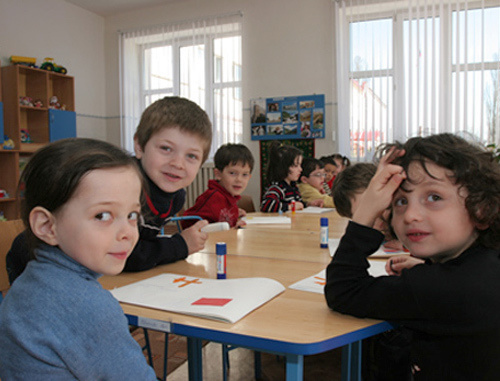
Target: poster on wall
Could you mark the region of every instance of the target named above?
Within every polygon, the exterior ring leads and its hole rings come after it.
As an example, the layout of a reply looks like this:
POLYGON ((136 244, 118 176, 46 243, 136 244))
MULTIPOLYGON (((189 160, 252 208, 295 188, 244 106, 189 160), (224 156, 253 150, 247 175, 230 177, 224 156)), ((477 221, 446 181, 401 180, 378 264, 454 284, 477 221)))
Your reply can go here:
POLYGON ((325 137, 325 99, 324 94, 317 95, 266 98, 262 98, 251 100, 251 140, 257 140, 298 139, 312 139, 325 137))

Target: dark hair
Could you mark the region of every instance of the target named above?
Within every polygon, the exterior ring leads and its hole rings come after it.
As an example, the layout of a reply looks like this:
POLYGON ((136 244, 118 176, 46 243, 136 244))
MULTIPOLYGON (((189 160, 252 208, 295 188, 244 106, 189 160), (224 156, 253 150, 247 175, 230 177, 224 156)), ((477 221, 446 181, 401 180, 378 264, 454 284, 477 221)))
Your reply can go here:
MULTIPOLYGON (((476 143, 471 142, 450 133, 445 133, 426 137, 417 137, 409 139, 405 144, 397 143, 385 145, 379 149, 378 157, 389 151, 394 146, 405 150, 404 156, 396 159, 393 163, 401 165, 407 174, 410 164, 414 162, 419 163, 429 176, 433 177, 427 169, 427 163, 431 162, 452 172, 450 179, 453 183, 467 190, 465 205, 472 222, 479 226, 487 226, 485 230, 478 229, 478 242, 489 248, 500 248, 500 166, 494 159, 493 153, 476 143)), ((406 181, 413 182, 410 177, 406 181)))
POLYGON ((368 186, 377 169, 377 165, 370 163, 358 163, 348 167, 344 171, 340 172, 335 179, 332 186, 332 195, 337 212, 342 216, 351 218, 353 213, 351 200, 356 194, 365 190, 368 186))
POLYGON ((203 162, 207 159, 210 149, 212 141, 212 125, 205 111, 195 103, 185 98, 177 97, 165 97, 158 100, 146 108, 142 114, 141 119, 134 136, 143 151, 145 146, 150 139, 152 135, 165 128, 173 128, 177 127, 182 131, 199 137, 203 143, 203 162))
POLYGON ((329 156, 323 156, 319 159, 326 167, 326 164, 330 164, 336 167, 337 167, 337 163, 334 161, 333 156, 333 155, 329 156))
POLYGON ((253 169, 254 165, 254 160, 253 156, 251 152, 246 146, 242 144, 238 144, 228 143, 220 146, 215 154, 214 159, 214 165, 219 171, 223 171, 224 168, 229 165, 234 165, 240 163, 243 165, 249 164, 250 168, 250 173, 253 169))
POLYGON ((301 178, 302 176, 309 177, 311 173, 315 171, 317 168, 322 169, 324 168, 324 164, 321 160, 314 158, 304 158, 301 165, 302 169, 301 178))
POLYGON ((127 152, 118 147, 103 141, 84 138, 69 138, 50 143, 36 152, 23 170, 20 181, 20 188, 24 187, 24 197, 22 203, 22 218, 27 230, 27 237, 31 248, 35 248, 40 242, 30 229, 29 216, 34 207, 40 206, 53 213, 58 211, 73 195, 84 176, 91 170, 121 167, 130 167, 137 171, 138 177, 143 181, 142 175, 135 159, 127 152))
POLYGON ((302 151, 295 147, 288 145, 284 145, 274 140, 269 147, 269 160, 267 170, 267 179, 269 183, 282 181, 288 176, 290 167, 294 164, 295 160, 298 156, 302 156, 302 151))
POLYGON ((342 155, 338 153, 336 153, 330 156, 333 160, 338 159, 336 160, 340 160, 341 164, 345 167, 348 167, 352 164, 351 163, 348 157, 342 155))

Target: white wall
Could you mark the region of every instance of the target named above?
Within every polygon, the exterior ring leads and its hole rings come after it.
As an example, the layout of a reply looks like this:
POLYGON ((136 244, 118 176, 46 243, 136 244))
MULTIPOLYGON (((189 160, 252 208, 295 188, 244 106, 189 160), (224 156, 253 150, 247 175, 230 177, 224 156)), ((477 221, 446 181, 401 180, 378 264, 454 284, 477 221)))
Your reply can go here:
MULTIPOLYGON (((263 97, 288 96, 314 94, 326 94, 326 139, 316 139, 316 152, 317 156, 336 152, 337 145, 331 138, 336 131, 336 123, 334 119, 336 96, 333 91, 334 79, 333 7, 331 0, 213 0, 209 1, 195 0, 186 0, 181 2, 173 2, 167 5, 106 17, 105 23, 106 81, 109 94, 119 94, 118 53, 118 30, 228 13, 239 11, 243 12, 243 72, 244 130, 247 131, 244 143, 251 149, 257 161, 252 180, 246 192, 252 195, 257 207, 259 203, 260 189, 260 160, 258 142, 250 141, 250 120, 249 99, 263 97)), ((120 144, 119 119, 109 119, 108 124, 108 137, 116 144, 120 144)), ((119 115, 119 96, 107 96, 107 115, 119 115)))
POLYGON ((77 135, 83 137, 91 137, 107 141, 105 102, 106 97, 105 88, 104 18, 61 0, 0 0, 0 57, 2 66, 9 65, 9 57, 13 55, 35 57, 39 66, 45 57, 53 57, 56 63, 65 66, 68 70, 68 75, 75 76, 75 103, 77 114, 77 135))

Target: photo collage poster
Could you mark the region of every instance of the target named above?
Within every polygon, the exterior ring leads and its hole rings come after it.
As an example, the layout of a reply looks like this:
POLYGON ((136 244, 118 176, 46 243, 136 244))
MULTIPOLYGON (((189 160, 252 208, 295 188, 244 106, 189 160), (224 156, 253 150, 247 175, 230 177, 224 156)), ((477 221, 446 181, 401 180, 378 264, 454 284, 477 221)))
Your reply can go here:
POLYGON ((325 137, 325 98, 323 93, 319 95, 281 97, 251 100, 251 140, 257 140, 300 139, 313 139, 325 137))

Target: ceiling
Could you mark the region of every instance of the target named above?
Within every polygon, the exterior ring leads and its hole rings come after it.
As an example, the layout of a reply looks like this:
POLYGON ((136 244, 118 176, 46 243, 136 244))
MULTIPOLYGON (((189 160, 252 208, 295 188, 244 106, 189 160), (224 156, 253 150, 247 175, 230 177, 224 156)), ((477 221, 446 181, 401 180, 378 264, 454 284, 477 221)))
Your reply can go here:
POLYGON ((183 0, 64 0, 69 3, 70 3, 94 13, 103 16, 107 16, 148 7, 164 4, 182 1, 183 0))

